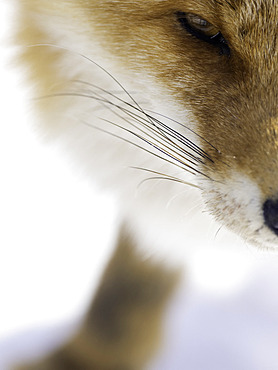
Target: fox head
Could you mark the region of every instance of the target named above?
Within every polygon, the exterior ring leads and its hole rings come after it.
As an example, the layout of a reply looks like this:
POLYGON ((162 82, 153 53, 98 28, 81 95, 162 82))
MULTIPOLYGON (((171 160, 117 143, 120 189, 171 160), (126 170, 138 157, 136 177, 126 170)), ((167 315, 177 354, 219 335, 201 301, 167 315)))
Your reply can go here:
POLYGON ((60 120, 59 111, 72 109, 77 100, 87 118, 94 126, 98 116, 98 129, 111 132, 107 125, 113 126, 113 135, 124 139, 116 153, 109 156, 110 144, 98 155, 109 159, 111 171, 115 171, 114 161, 124 155, 117 153, 132 143, 136 152, 150 157, 155 154, 156 165, 151 170, 153 174, 160 176, 159 160, 164 165, 163 174, 170 168, 179 172, 167 172, 166 177, 176 182, 192 182, 200 188, 205 202, 212 215, 223 224, 242 236, 245 240, 269 248, 278 248, 278 121, 277 100, 278 59, 277 33, 278 3, 273 0, 177 0, 133 0, 78 0, 51 2, 44 0, 25 0, 20 2, 18 42, 24 46, 22 56, 37 87, 36 95, 45 98, 37 102, 47 118, 49 126, 67 127, 68 119, 60 120), (55 119, 49 118, 49 111, 55 112, 55 119))

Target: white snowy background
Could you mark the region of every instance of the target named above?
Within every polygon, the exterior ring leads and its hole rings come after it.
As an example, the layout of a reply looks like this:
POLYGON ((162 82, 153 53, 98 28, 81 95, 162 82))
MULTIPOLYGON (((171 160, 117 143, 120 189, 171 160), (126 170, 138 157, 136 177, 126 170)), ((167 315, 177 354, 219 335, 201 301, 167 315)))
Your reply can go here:
MULTIPOLYGON (((38 355, 44 347, 52 346, 70 331, 88 304, 91 292, 96 286, 103 265, 110 251, 115 232, 115 208, 111 195, 98 192, 93 184, 75 172, 58 148, 51 144, 43 144, 28 118, 28 92, 22 83, 13 63, 13 50, 9 46, 11 3, 1 0, 0 5, 0 251, 0 370, 7 370, 11 362, 25 356, 38 355)), ((181 291, 176 304, 172 306, 165 325, 169 335, 159 358, 154 360, 150 368, 156 370, 278 370, 278 256, 271 254, 262 254, 248 248, 242 253, 224 248, 216 251, 206 250, 196 253, 191 262, 191 274, 186 292, 181 291)))

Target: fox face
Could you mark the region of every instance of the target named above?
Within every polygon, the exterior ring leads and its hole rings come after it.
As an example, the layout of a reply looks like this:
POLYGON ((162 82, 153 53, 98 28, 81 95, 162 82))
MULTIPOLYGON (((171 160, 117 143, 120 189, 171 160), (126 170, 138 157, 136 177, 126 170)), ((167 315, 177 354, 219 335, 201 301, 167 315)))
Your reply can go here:
MULTIPOLYGON (((129 153, 131 141, 136 159, 141 151, 143 162, 155 163, 146 168, 158 176, 163 175, 174 182, 189 182, 200 188, 206 206, 218 221, 242 236, 246 240, 266 248, 276 248, 278 229, 278 179, 276 175, 277 157, 277 26, 278 6, 272 0, 232 1, 144 1, 61 1, 57 4, 41 1, 28 0, 21 3, 21 22, 25 22, 18 35, 20 42, 30 46, 23 51, 23 57, 31 66, 30 73, 37 86, 37 96, 45 97, 38 104, 43 104, 49 127, 66 127, 66 120, 49 119, 49 111, 69 110, 72 119, 72 106, 79 106, 85 122, 99 128, 125 140, 118 145, 117 153, 129 153)), ((112 173, 125 154, 112 155, 112 173)), ((92 156, 110 158, 107 151, 92 156)), ((94 131, 93 142, 99 143, 99 135, 94 131)), ((74 125, 80 125, 80 114, 74 125)))
MULTIPOLYGON (((126 223, 119 234, 115 252, 106 269, 92 305, 78 333, 63 347, 47 358, 25 369, 95 368, 100 369, 142 369, 158 348, 164 311, 181 279, 180 271, 173 267, 169 259, 156 261, 155 247, 143 238, 151 228, 157 227, 160 234, 176 231, 174 224, 167 221, 174 216, 175 221, 183 214, 181 225, 184 238, 177 241, 183 246, 192 244, 201 234, 205 240, 212 216, 218 225, 225 226, 246 241, 266 249, 277 249, 278 223, 278 210, 277 71, 278 67, 277 44, 278 4, 273 0, 185 0, 181 1, 163 0, 63 0, 52 2, 45 0, 19 0, 16 9, 17 42, 21 47, 19 60, 31 85, 41 127, 76 159, 80 167, 118 194, 126 223), (175 207, 166 207, 181 191, 186 194, 174 201, 175 207), (195 216, 197 221, 193 229, 191 221, 195 216), (202 197, 201 205, 196 211, 196 205, 202 197)), ((173 255, 174 238, 170 237, 168 255, 173 255)), ((163 247, 159 246, 158 252, 163 254, 163 247)))

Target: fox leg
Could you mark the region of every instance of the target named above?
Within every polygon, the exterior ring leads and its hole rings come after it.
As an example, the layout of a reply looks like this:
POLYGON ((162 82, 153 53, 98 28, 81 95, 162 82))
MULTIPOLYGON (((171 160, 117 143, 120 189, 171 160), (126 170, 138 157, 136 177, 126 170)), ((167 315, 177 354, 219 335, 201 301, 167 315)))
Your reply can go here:
POLYGON ((117 247, 105 271, 91 306, 78 333, 64 346, 48 357, 36 363, 18 368, 22 370, 103 370, 133 370, 142 369, 147 362, 151 359, 159 345, 161 334, 163 314, 179 280, 179 271, 170 270, 150 259, 142 259, 136 248, 133 241, 126 232, 122 232, 119 238, 117 247))

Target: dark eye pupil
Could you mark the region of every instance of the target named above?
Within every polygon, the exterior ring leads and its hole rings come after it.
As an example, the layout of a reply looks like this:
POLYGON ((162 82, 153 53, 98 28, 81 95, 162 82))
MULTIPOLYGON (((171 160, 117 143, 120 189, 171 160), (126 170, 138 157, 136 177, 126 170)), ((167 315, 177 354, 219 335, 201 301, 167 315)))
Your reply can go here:
POLYGON ((177 18, 182 27, 189 33, 199 39, 206 42, 219 47, 221 55, 230 55, 230 49, 227 42, 219 30, 214 26, 208 22, 204 19, 192 13, 176 12, 177 18))

